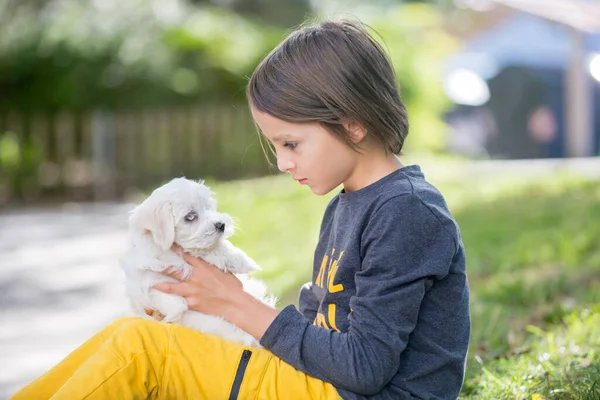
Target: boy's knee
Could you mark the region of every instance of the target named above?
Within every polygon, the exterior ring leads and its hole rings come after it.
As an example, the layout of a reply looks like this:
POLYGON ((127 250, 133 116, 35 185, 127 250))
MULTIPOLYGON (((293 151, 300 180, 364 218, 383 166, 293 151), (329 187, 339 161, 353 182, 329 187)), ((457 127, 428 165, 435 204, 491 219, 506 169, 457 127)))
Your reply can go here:
POLYGON ((107 340, 119 329, 125 325, 138 318, 136 317, 121 317, 111 322, 104 327, 98 334, 101 340, 107 340))
POLYGON ((149 346, 160 346, 161 342, 167 343, 169 337, 170 325, 163 323, 142 318, 136 317, 126 319, 120 327, 114 332, 115 343, 129 347, 135 347, 142 346, 145 350, 149 346))
POLYGON ((170 339, 170 325, 148 320, 138 317, 131 317, 127 318, 120 318, 112 322, 110 326, 115 329, 110 333, 107 326, 102 332, 103 336, 103 342, 99 350, 104 355, 110 357, 116 357, 121 365, 126 365, 136 358, 141 362, 162 362, 166 356, 170 339))
POLYGON ((121 317, 116 319, 107 325, 105 329, 115 330, 116 329, 136 319, 139 319, 139 317, 128 316, 126 317, 121 317))

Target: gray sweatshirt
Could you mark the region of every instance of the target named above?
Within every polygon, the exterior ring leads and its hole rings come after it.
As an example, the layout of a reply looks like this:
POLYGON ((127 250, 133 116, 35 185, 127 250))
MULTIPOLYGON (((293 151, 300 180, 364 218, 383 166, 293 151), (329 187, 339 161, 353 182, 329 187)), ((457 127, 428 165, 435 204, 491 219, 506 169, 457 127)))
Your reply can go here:
POLYGON ((342 191, 332 199, 325 212, 315 254, 312 282, 301 289, 299 305, 300 312, 292 305, 285 307, 271 324, 260 341, 263 346, 297 369, 334 385, 343 399, 456 399, 462 386, 470 331, 469 293, 465 267, 465 253, 458 226, 451 215, 441 194, 427 182, 418 166, 407 166, 360 190, 349 193, 342 191))

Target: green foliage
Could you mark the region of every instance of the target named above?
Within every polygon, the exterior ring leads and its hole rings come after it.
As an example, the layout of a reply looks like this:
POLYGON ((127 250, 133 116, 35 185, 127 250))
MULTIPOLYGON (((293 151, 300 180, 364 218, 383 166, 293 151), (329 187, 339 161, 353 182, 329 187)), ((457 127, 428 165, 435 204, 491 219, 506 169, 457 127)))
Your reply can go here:
POLYGON ((30 2, 12 3, 12 7, 5 7, 0 15, 0 91, 4 94, 0 99, 0 109, 53 110, 65 108, 124 107, 138 107, 206 101, 222 98, 230 99, 237 94, 256 63, 280 38, 283 29, 269 27, 243 18, 229 11, 208 5, 192 8, 180 1, 158 2, 149 0, 86 2, 71 0, 55 0, 36 7, 30 2))
POLYGON ((235 244, 245 249, 251 257, 258 261, 263 269, 259 276, 267 280, 271 289, 289 303, 295 302, 296 292, 301 284, 311 279, 312 271, 312 259, 320 224, 321 214, 332 195, 322 197, 316 196, 304 186, 299 185, 286 176, 279 175, 274 177, 238 181, 227 184, 222 183, 214 186, 221 209, 231 214, 236 220, 238 231, 232 239, 235 244))
POLYGON ((13 132, 10 131, 0 132, 0 194, 4 194, 2 188, 4 186, 10 187, 10 192, 15 193, 20 193, 24 187, 33 188, 37 186, 36 177, 42 161, 42 150, 39 144, 27 136, 23 137, 19 137, 13 132))
POLYGON ((0 168, 9 170, 17 168, 21 161, 20 148, 16 135, 9 131, 0 136, 0 168))
MULTIPOLYGON (((43 2, 5 0, 4 7, 0 6, 0 96, 0 109, 52 112, 63 109, 122 108, 142 108, 192 103, 237 102, 244 100, 244 88, 247 78, 264 55, 283 38, 286 29, 273 21, 278 20, 272 14, 280 5, 267 12, 263 2, 234 2, 231 7, 217 6, 208 1, 199 1, 194 5, 182 0, 165 1, 147 0, 109 0, 97 1, 55 0, 43 2), (259 11, 273 24, 264 23, 259 11)), ((358 17, 374 27, 381 35, 395 65, 404 100, 408 106, 412 132, 407 143, 409 149, 438 151, 444 147, 445 129, 440 116, 447 104, 441 90, 439 69, 442 57, 454 48, 455 44, 442 29, 442 19, 435 7, 426 4, 390 5, 378 4, 371 11, 358 17)))

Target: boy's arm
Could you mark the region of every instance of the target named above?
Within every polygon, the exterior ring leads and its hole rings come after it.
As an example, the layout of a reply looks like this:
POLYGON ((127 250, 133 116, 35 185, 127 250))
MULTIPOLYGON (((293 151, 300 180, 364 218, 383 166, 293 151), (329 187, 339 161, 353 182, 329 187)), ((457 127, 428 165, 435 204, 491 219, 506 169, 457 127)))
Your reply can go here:
POLYGON ((417 323, 422 301, 434 279, 446 276, 456 250, 455 238, 445 229, 427 207, 414 195, 405 195, 390 200, 377 212, 365 233, 362 270, 355 276, 357 294, 350 300, 349 328, 347 332, 336 332, 313 325, 292 306, 288 306, 277 315, 262 336, 261 344, 286 362, 310 375, 332 383, 339 388, 366 395, 378 393, 397 372, 400 358, 417 323))
MULTIPOLYGON (((250 294, 244 291, 239 291, 229 300, 231 300, 222 310, 219 314, 232 323, 260 340, 270 325, 279 313, 276 309, 263 303, 250 294)), ((310 282, 302 286, 299 301, 299 307, 304 317, 310 322, 314 321, 319 306, 320 300, 323 296, 322 290, 319 286, 314 286, 310 282)))

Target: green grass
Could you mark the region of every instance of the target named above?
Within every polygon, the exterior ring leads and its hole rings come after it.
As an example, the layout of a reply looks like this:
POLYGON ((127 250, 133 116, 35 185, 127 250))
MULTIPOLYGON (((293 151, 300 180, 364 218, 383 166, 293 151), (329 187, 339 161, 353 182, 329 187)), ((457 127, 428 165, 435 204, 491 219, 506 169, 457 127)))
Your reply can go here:
MULTIPOLYGON (((472 336, 463 398, 487 399, 600 399, 600 307, 600 218, 600 184, 569 175, 554 175, 536 179, 521 177, 468 178, 447 168, 424 169, 429 178, 442 192, 459 223, 467 252, 469 278, 471 290, 472 336)), ((263 267, 260 276, 281 299, 281 306, 295 302, 299 286, 311 278, 312 259, 322 213, 332 195, 321 197, 313 195, 307 187, 298 185, 285 176, 213 184, 221 209, 235 216, 239 229, 232 239, 263 267)))
POLYGON ((286 176, 271 177, 211 185, 219 202, 219 209, 232 215, 237 225, 237 232, 232 238, 232 242, 241 248, 260 265, 263 270, 257 276, 266 281, 273 292, 281 298, 280 307, 296 302, 296 294, 301 284, 312 279, 312 260, 317 242, 322 214, 332 195, 324 197, 315 196, 306 186, 301 186, 286 176))
POLYGON ((600 307, 596 306, 592 308, 569 314, 562 319, 563 324, 559 324, 546 331, 532 325, 526 328, 532 335, 531 345, 522 349, 519 354, 506 355, 486 364, 478 358, 479 366, 477 375, 471 377, 463 391, 463 398, 484 399, 539 399, 600 400, 600 307))

